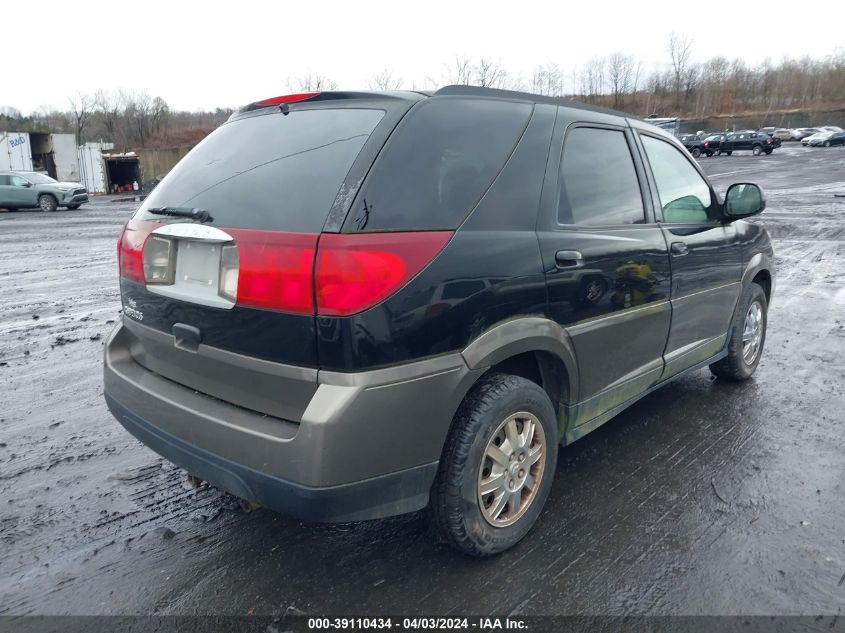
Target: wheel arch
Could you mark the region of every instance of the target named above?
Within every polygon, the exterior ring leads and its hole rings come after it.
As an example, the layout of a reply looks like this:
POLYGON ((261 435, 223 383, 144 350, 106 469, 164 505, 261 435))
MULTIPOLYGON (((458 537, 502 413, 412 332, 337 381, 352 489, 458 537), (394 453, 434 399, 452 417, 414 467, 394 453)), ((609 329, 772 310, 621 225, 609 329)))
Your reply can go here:
POLYGON ((549 396, 558 416, 567 404, 578 401, 577 362, 573 346, 565 330, 556 322, 540 317, 526 317, 499 324, 478 337, 462 351, 462 356, 470 369, 484 369, 482 376, 494 371, 519 375, 538 384, 549 396))

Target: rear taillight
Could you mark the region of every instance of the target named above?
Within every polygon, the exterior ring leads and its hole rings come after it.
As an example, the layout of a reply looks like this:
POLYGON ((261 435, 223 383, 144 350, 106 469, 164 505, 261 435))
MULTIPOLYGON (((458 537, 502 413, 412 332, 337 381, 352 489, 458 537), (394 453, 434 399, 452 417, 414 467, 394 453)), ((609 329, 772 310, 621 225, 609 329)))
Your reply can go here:
POLYGON ((709 147, 709 142, 704 142, 704 147, 707 148, 709 147))
POLYGON ((120 275, 129 280, 142 284, 146 284, 144 260, 144 247, 148 237, 157 224, 152 222, 130 220, 125 226, 118 242, 118 259, 120 275))
POLYGON ((323 234, 320 239, 314 276, 317 314, 329 316, 346 316, 366 310, 383 300, 400 288, 423 269, 447 243, 453 232, 449 231, 431 232, 378 233, 362 234, 323 234))
MULTIPOLYGON (((368 309, 394 293, 422 270, 446 244, 452 235, 452 231, 354 234, 315 234, 227 228, 224 233, 234 241, 221 243, 216 295, 236 305, 300 314, 335 316, 348 316, 368 309)), ((118 244, 120 275, 137 283, 160 287, 182 282, 175 279, 176 261, 182 248, 190 248, 191 237, 150 234, 161 223, 131 220, 125 227, 118 244)))
POLYGON ((234 238, 237 251, 222 254, 230 260, 225 266, 221 262, 221 292, 225 286, 227 294, 236 287, 235 301, 239 305, 296 313, 314 314, 313 265, 319 235, 308 233, 291 233, 246 229, 226 229, 234 238))

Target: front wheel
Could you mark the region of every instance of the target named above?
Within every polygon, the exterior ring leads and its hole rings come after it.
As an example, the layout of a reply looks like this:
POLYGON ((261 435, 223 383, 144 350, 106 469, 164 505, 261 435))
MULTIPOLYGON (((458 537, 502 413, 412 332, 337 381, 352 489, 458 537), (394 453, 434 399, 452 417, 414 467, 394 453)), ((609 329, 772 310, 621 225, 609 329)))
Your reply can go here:
POLYGON ((766 155, 771 155, 773 151, 774 150, 770 148, 765 150, 766 155))
POLYGON ((39 197, 38 201, 39 207, 42 211, 47 212, 52 212, 56 211, 58 206, 56 199, 50 195, 44 194, 39 197))
POLYGON ((735 381, 744 381, 751 377, 758 365, 761 357, 765 340, 767 321, 767 300, 763 287, 753 282, 743 293, 739 303, 729 333, 728 356, 710 365, 711 372, 720 378, 735 381))
POLYGON ((556 416, 548 395, 535 383, 519 376, 497 373, 484 378, 472 389, 458 410, 444 448, 432 493, 432 509, 435 522, 444 540, 464 553, 478 557, 490 556, 510 548, 524 538, 536 521, 548 497, 555 472, 558 446, 556 416))

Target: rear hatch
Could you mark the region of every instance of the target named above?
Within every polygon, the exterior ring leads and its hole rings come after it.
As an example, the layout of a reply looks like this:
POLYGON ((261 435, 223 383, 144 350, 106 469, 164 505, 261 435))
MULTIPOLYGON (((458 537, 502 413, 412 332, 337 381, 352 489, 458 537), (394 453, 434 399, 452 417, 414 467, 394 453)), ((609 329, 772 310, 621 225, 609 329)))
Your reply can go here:
POLYGON ((245 408, 298 422, 316 387, 317 360, 313 276, 315 254, 322 231, 337 232, 360 183, 391 129, 420 96, 413 94, 376 95, 343 93, 322 93, 270 100, 248 106, 201 142, 158 184, 126 227, 118 245, 124 319, 134 360, 153 372, 195 390, 245 408))

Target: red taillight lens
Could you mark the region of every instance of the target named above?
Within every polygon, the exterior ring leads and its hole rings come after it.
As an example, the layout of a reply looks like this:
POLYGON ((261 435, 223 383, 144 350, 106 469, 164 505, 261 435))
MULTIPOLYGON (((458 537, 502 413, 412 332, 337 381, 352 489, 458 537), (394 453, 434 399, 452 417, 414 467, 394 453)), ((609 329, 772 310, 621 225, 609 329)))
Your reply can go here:
POLYGON ((236 301, 239 305, 304 314, 314 314, 313 265, 319 235, 308 233, 291 233, 245 229, 225 229, 233 237, 237 246, 238 268, 236 301))
POLYGON ((707 148, 709 147, 709 142, 704 142, 704 147, 707 148))
POLYGON ((118 259, 120 275, 129 280, 142 284, 146 284, 144 269, 144 245, 151 231, 158 225, 153 222, 130 220, 125 226, 118 242, 118 259))
POLYGON ((274 97, 255 102, 255 105, 260 106, 264 106, 279 105, 285 103, 291 103, 308 100, 320 94, 319 92, 309 92, 307 93, 299 93, 274 97))
POLYGON ((360 312, 378 303, 400 288, 425 267, 445 245, 452 235, 451 231, 432 232, 379 233, 361 234, 324 234, 320 237, 315 272, 317 314, 330 316, 346 316, 360 312))

